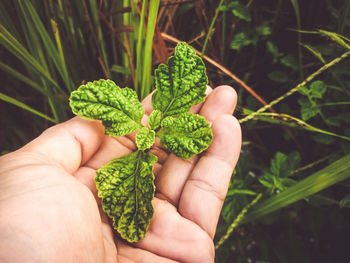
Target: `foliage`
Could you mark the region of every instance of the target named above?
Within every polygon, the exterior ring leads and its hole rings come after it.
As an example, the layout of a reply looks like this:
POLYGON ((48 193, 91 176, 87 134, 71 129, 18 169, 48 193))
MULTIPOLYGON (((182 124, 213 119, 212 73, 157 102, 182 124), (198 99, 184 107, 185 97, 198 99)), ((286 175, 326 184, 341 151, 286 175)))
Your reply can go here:
POLYGON ((136 143, 138 151, 113 160, 97 170, 95 179, 99 197, 102 198, 102 206, 107 215, 113 219, 113 225, 123 238, 130 242, 137 242, 145 236, 153 214, 152 200, 155 192, 153 169, 153 164, 157 161, 157 157, 146 151, 155 143, 155 136, 160 137, 160 143, 166 147, 177 156, 187 159, 207 149, 211 142, 213 136, 209 123, 201 116, 186 112, 192 106, 204 99, 207 81, 205 67, 202 60, 197 56, 192 48, 185 43, 179 43, 176 48, 174 56, 168 59, 169 66, 161 64, 156 71, 155 75, 157 88, 152 97, 152 104, 155 110, 151 115, 148 128, 141 124, 141 120, 144 114, 144 110, 137 98, 136 92, 128 88, 121 89, 111 80, 99 80, 82 85, 70 95, 70 103, 73 113, 87 119, 101 120, 107 134, 114 136, 123 136, 137 130, 136 143))
MULTIPOLYGON (((342 262, 347 255, 347 242, 350 232, 349 187, 346 159, 349 153, 350 119, 349 67, 350 1, 330 0, 321 4, 317 0, 266 1, 238 0, 178 1, 60 1, 0 1, 0 49, 1 109, 5 117, 1 119, 1 152, 16 149, 50 125, 71 117, 67 101, 68 95, 75 87, 96 79, 107 78, 135 90, 140 99, 150 92, 153 79, 152 69, 165 62, 172 52, 176 39, 185 41, 201 52, 207 65, 209 82, 212 87, 224 84, 232 85, 238 92, 238 109, 235 114, 242 124, 244 141, 241 156, 231 181, 218 226, 215 241, 219 241, 236 221, 234 230, 216 251, 216 262, 342 262), (248 205, 261 194, 261 198, 252 206, 248 205), (264 102, 273 106, 262 109, 264 102), (242 218, 237 216, 248 207, 242 218)), ((148 125, 151 130, 158 130, 164 117, 161 111, 152 111, 148 125)), ((145 136, 138 139, 140 145, 149 145, 152 137, 148 129, 141 129, 145 136)))

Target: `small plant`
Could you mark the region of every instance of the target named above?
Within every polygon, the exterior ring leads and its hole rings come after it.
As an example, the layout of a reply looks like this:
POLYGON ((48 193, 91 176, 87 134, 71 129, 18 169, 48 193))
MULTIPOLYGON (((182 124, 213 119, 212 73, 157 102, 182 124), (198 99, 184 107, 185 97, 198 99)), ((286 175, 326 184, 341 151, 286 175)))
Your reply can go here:
POLYGON ((99 197, 102 198, 102 206, 107 215, 113 219, 113 226, 123 238, 130 242, 137 242, 145 236, 154 211, 151 202, 155 193, 153 166, 158 158, 149 152, 155 141, 155 136, 159 137, 161 143, 177 156, 182 158, 187 159, 207 149, 213 139, 212 130, 204 117, 188 112, 191 106, 203 101, 206 94, 207 77, 204 63, 201 58, 196 55, 194 49, 185 43, 179 43, 175 50, 175 54, 168 59, 168 66, 161 64, 155 71, 156 90, 152 97, 153 112, 149 116, 147 128, 140 123, 144 114, 144 110, 134 91, 128 88, 121 89, 111 80, 98 80, 81 86, 70 95, 70 105, 74 113, 86 119, 101 120, 105 128, 106 133, 112 136, 122 136, 138 130, 136 138, 137 151, 122 157, 114 159, 97 170, 95 179, 99 197))

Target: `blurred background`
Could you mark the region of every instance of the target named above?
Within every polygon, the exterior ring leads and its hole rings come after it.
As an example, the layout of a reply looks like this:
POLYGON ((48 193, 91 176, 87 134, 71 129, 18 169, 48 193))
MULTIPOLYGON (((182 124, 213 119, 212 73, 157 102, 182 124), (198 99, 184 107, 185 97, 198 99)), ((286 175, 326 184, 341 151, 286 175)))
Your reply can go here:
POLYGON ((153 0, 147 1, 125 0, 16 0, 10 1, 0 0, 0 153, 4 154, 17 149, 49 127, 73 116, 68 105, 69 94, 81 84, 102 78, 112 79, 121 87, 134 88, 141 99, 154 89, 153 70, 161 63, 165 63, 179 41, 185 41, 194 47, 205 62, 210 85, 214 87, 224 84, 231 85, 239 95, 235 115, 241 122, 243 133, 243 145, 240 158, 230 185, 215 238, 216 246, 216 262, 348 262, 350 237, 350 34, 350 0, 267 0, 263 1, 251 0, 153 0))

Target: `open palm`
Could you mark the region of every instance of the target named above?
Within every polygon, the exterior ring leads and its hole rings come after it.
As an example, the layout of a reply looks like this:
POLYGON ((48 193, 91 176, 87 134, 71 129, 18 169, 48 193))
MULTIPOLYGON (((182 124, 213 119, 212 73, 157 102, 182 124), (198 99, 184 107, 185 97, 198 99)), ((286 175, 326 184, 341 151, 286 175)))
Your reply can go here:
MULTIPOLYGON (((153 202, 155 212, 147 234, 143 240, 135 244, 129 244, 115 237, 106 216, 101 208, 93 178, 97 169, 110 160, 132 152, 136 149, 132 135, 118 138, 113 138, 104 134, 104 129, 100 122, 83 120, 76 118, 48 129, 39 137, 21 149, 0 158, 0 262, 214 262, 213 238, 222 205, 234 166, 238 158, 241 141, 239 124, 232 116, 236 101, 236 95, 231 87, 223 86, 212 91, 208 87, 208 95, 204 103, 194 106, 191 111, 198 112, 211 122, 214 135, 213 142, 207 151, 199 157, 194 157, 187 161, 170 154, 157 143, 151 152, 159 157, 154 169, 156 180, 156 196, 153 202)), ((152 110, 149 96, 142 102, 146 112, 145 120, 152 110)))

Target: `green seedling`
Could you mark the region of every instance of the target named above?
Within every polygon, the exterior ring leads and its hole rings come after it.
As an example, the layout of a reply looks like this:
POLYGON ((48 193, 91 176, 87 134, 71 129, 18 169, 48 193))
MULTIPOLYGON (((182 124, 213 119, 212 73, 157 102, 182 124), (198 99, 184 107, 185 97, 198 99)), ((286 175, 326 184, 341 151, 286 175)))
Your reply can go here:
POLYGON ((213 138, 211 127, 204 117, 188 112, 191 106, 203 102, 206 94, 207 77, 204 63, 195 53, 194 49, 185 43, 179 43, 175 50, 175 54, 168 59, 168 65, 161 64, 155 71, 156 90, 152 96, 153 111, 149 117, 147 126, 142 125, 141 120, 144 114, 144 110, 134 91, 128 88, 120 88, 111 80, 98 80, 81 86, 70 95, 70 105, 74 113, 86 119, 95 120, 101 120, 105 128, 106 133, 113 137, 122 136, 137 131, 136 138, 137 151, 122 157, 114 159, 97 170, 95 178, 98 194, 102 201, 102 208, 113 221, 113 226, 118 232, 122 238, 130 242, 137 242, 145 236, 154 212, 151 201, 154 197, 155 188, 154 184, 153 165, 157 161, 157 157, 149 152, 155 141, 155 136, 159 137, 161 144, 179 157, 187 159, 207 149, 213 138))

